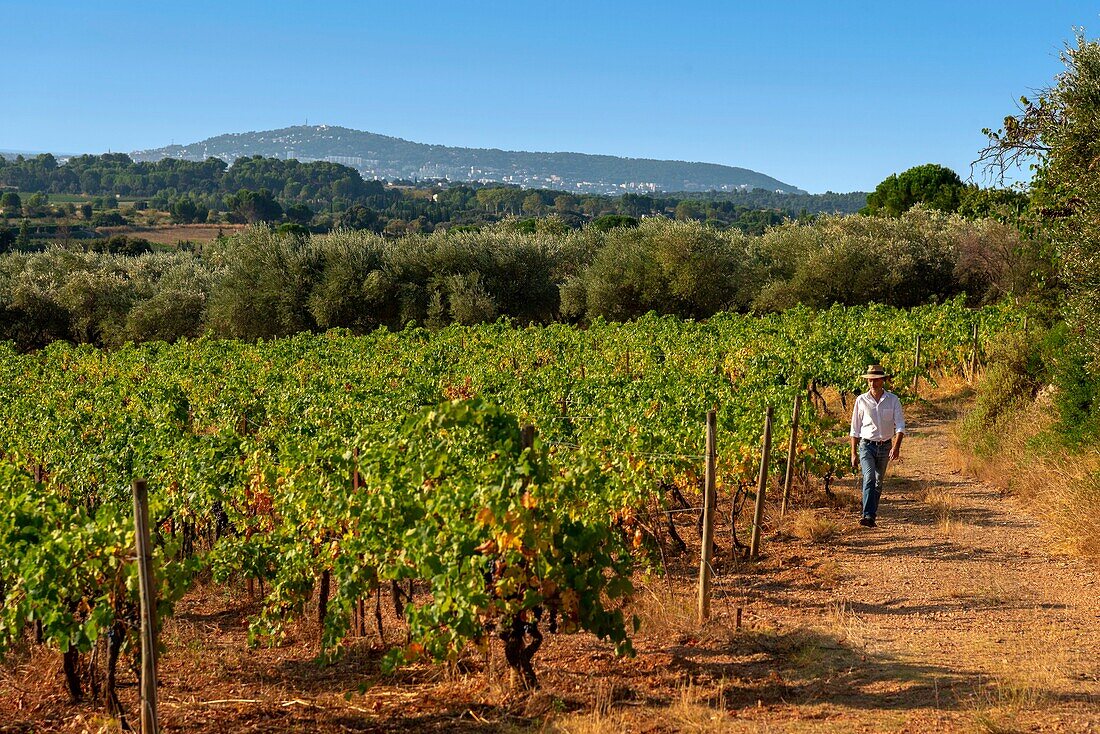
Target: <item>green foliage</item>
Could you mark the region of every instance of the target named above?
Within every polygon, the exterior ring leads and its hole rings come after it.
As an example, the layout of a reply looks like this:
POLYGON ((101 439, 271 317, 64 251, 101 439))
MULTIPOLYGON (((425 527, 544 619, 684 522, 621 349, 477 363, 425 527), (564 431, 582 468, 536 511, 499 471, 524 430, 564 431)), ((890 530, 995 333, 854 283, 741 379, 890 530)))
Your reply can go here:
POLYGON ((1030 198, 1026 192, 1002 188, 982 188, 975 185, 969 185, 963 191, 959 203, 958 214, 970 218, 992 218, 1004 222, 1014 223, 1022 220, 1030 205, 1030 198))
POLYGON ((102 211, 94 213, 91 220, 92 227, 112 227, 125 226, 130 223, 123 215, 116 210, 102 211))
POLYGON ((205 222, 209 213, 208 207, 198 204, 190 196, 184 196, 172 201, 170 208, 170 214, 173 222, 180 223, 198 223, 205 222))
MULTIPOLYGON (((201 162, 166 159, 155 162, 135 162, 123 154, 77 156, 60 166, 51 158, 0 160, 0 184, 32 192, 94 195, 97 209, 118 208, 118 197, 145 196, 134 206, 137 211, 147 198, 154 208, 171 211, 178 199, 189 199, 197 211, 187 206, 175 213, 178 221, 214 221, 217 212, 235 209, 226 200, 244 188, 252 192, 267 188, 291 221, 320 230, 341 227, 404 232, 411 221, 420 232, 494 222, 503 216, 538 215, 537 231, 543 231, 544 214, 552 208, 560 221, 573 230, 604 214, 675 217, 681 202, 695 217, 719 228, 733 228, 759 235, 769 226, 810 213, 853 213, 866 203, 865 193, 790 194, 768 189, 722 192, 685 192, 663 195, 588 195, 581 197, 545 189, 521 189, 514 186, 431 182, 414 186, 388 187, 377 181, 365 181, 354 169, 320 160, 308 163, 257 156, 238 158, 230 168, 214 157, 201 162), (378 217, 371 221, 342 220, 345 211, 361 206, 378 217), (201 209, 210 210, 204 219, 201 209)), ((46 218, 58 213, 44 203, 25 215, 46 218)), ((82 205, 85 220, 91 220, 91 204, 82 205)), ((247 215, 236 213, 232 217, 246 219, 247 215)))
POLYGON ((85 251, 89 252, 115 254, 130 257, 135 257, 152 252, 152 246, 149 241, 138 237, 129 237, 125 235, 115 235, 108 238, 93 240, 84 245, 85 251))
POLYGON ((514 231, 525 234, 533 234, 537 231, 538 221, 535 217, 526 219, 518 220, 511 224, 514 231))
POLYGON ((2 215, 6 218, 14 218, 20 216, 22 212, 22 202, 20 197, 16 192, 8 191, 0 195, 0 208, 2 215))
POLYGON ((898 218, 830 217, 773 228, 761 238, 699 224, 648 217, 633 228, 571 230, 557 216, 536 220, 534 232, 523 231, 522 220, 510 220, 474 231, 461 229, 392 239, 369 232, 343 230, 311 237, 298 225, 256 226, 194 252, 180 250, 149 257, 151 243, 123 235, 85 242, 86 256, 59 247, 30 256, 10 255, 0 259, 0 336, 32 349, 54 337, 111 346, 140 334, 195 335, 210 329, 215 335, 254 339, 342 327, 361 333, 383 325, 398 330, 410 321, 436 328, 452 323, 473 324, 508 317, 527 324, 559 320, 634 319, 650 311, 702 319, 723 311, 778 311, 800 304, 821 308, 879 302, 906 307, 943 300, 965 292, 973 305, 1008 296, 1028 298, 1045 261, 1016 228, 990 220, 970 221, 917 207, 898 218), (195 277, 195 285, 163 288, 155 279, 172 270, 174 264, 195 277))
POLYGON ((282 236, 290 236, 302 238, 310 236, 310 230, 301 224, 294 222, 285 222, 275 227, 275 234, 282 236))
MULTIPOLYGON (((1020 317, 1006 308, 970 312, 959 301, 904 311, 877 306, 812 312, 805 308, 759 318, 724 313, 704 323, 650 315, 628 325, 595 321, 584 329, 496 324, 374 332, 358 338, 334 332, 252 343, 208 339, 121 346, 111 352, 58 343, 24 356, 0 344, 0 579, 7 603, 0 612, 0 649, 30 621, 42 619, 56 645, 86 650, 111 623, 127 618, 133 602, 129 483, 135 475, 149 479, 158 579, 166 606, 186 588, 195 570, 209 569, 219 581, 263 578, 269 590, 252 625, 253 641, 276 640, 315 592, 316 580, 327 571, 335 583, 321 642, 336 651, 347 632, 355 603, 390 580, 420 582, 407 614, 412 643, 390 654, 393 662, 427 658, 453 661, 464 648, 520 626, 591 632, 629 653, 630 622, 622 614, 633 571, 656 541, 646 529, 662 519, 662 481, 695 488, 705 408, 716 404, 723 446, 718 481, 725 487, 752 480, 763 406, 777 406, 775 431, 782 436, 787 407, 809 381, 843 390, 857 384, 864 364, 881 361, 903 386, 911 380, 913 337, 921 332, 927 369, 954 369, 967 356, 971 323, 980 318, 983 340, 993 339, 1020 317), (519 426, 537 424, 538 437, 525 448, 519 426), (44 465, 46 482, 31 482, 26 467, 44 465), (211 549, 191 543, 210 537, 211 549)), ((844 429, 807 405, 798 466, 830 477, 844 473, 844 429)), ((251 243, 275 251, 292 273, 358 241, 348 232, 322 248, 254 228, 251 243)), ((196 277, 155 256, 137 259, 162 271, 141 276, 179 292, 196 277)), ((56 260, 26 257, 39 272, 56 260)), ((707 228, 693 226, 705 252, 707 228)))
POLYGON ((268 189, 264 188, 257 191, 242 189, 225 198, 225 203, 230 215, 230 220, 235 222, 252 224, 264 222, 275 222, 282 218, 283 214, 282 208, 268 189))
MULTIPOLYGON (((1065 70, 1057 76, 1053 86, 1040 92, 1036 99, 1022 98, 1023 113, 1005 118, 1002 130, 988 133, 991 141, 982 158, 1001 168, 1023 161, 1033 163, 1036 171, 1031 193, 1032 207, 1039 226, 1052 242, 1061 266, 1060 275, 1067 291, 1063 310, 1073 338, 1080 340, 1089 375, 1100 375, 1100 215, 1100 179, 1096 174, 1096 162, 1100 154, 1100 44, 1081 35, 1061 54, 1065 70)), ((1077 347, 1067 343, 1069 354, 1077 354, 1077 347)))
POLYGON ((289 222, 301 225, 302 227, 308 226, 314 215, 314 213, 309 206, 303 203, 294 203, 285 207, 285 215, 289 222))
MULTIPOLYGON (((0 606, 0 651, 5 649, 22 636, 28 623, 39 623, 43 641, 63 651, 90 652, 97 639, 113 628, 122 632, 137 630, 137 566, 132 562, 133 518, 120 507, 96 502, 93 506, 70 497, 58 487, 34 482, 22 466, 5 457, 0 462, 0 586, 3 602, 0 606)), ((193 563, 174 561, 174 547, 158 545, 153 555, 158 581, 158 612, 162 617, 170 614, 174 603, 188 586, 193 563)))
POLYGON ((849 305, 877 302, 906 307, 953 297, 962 291, 956 271, 962 244, 976 241, 975 247, 983 250, 995 245, 999 236, 1019 240, 1016 231, 986 231, 972 224, 918 207, 895 219, 864 216, 824 217, 810 224, 790 224, 771 229, 754 245, 755 255, 762 268, 764 286, 752 302, 755 311, 780 310, 800 304, 823 308, 835 303, 849 305))
POLYGON ((563 312, 613 320, 631 319, 650 311, 679 314, 686 317, 702 318, 724 310, 743 310, 749 299, 748 256, 743 238, 718 232, 695 223, 672 223, 665 221, 647 220, 634 229, 619 227, 608 231, 593 254, 591 263, 563 289, 563 312))
POLYGON ((23 219, 20 224, 19 230, 15 242, 15 246, 18 248, 27 248, 30 244, 30 225, 29 220, 23 219))
POLYGON ((878 185, 873 193, 868 196, 866 206, 860 213, 875 215, 880 214, 897 217, 919 203, 929 208, 947 212, 956 212, 966 188, 955 171, 936 164, 926 164, 911 168, 899 174, 893 174, 878 185))
POLYGON ((1069 444, 1083 443, 1096 438, 1100 433, 1100 377, 1090 370, 1091 355, 1078 334, 1074 334, 1066 324, 1060 324, 1053 328, 1044 344, 1044 354, 1057 390, 1055 399, 1060 418, 1060 433, 1069 444))
POLYGON ((1029 405, 1048 378, 1048 368, 1043 359, 1043 341, 1041 329, 1034 333, 1012 332, 1004 334, 992 344, 987 355, 986 368, 977 386, 977 399, 973 408, 962 421, 961 428, 972 440, 971 445, 979 455, 990 456, 996 453, 1006 422, 1016 420, 1019 411, 1029 405))
POLYGON ((294 236, 277 235, 265 227, 255 226, 234 241, 224 252, 224 273, 212 292, 207 318, 209 323, 217 333, 243 339, 270 338, 314 329, 317 325, 309 310, 309 295, 317 273, 322 265, 311 242, 294 236))
POLYGON ((1009 331, 991 345, 984 374, 977 387, 977 398, 974 409, 963 419, 962 428, 979 454, 989 456, 997 453, 1003 428, 1019 418, 1020 412, 1031 404, 1041 390, 1053 388, 1052 395, 1058 418, 1051 436, 1060 444, 1072 447, 1093 442, 1100 433, 1100 381, 1088 371, 1088 355, 1064 322, 1058 322, 1048 329, 1040 327, 1030 332, 1009 331))
POLYGON ((635 228, 639 226, 639 220, 633 216, 614 214, 609 214, 597 218, 592 221, 590 225, 593 229, 604 232, 617 228, 635 228))
MULTIPOLYGON (((182 253, 135 257, 53 249, 42 253, 12 255, 0 261, 0 334, 23 349, 41 348, 58 339, 113 346, 132 339, 169 339, 199 334, 212 275, 193 255, 182 253)), ((127 240, 122 249, 137 244, 127 240)))
POLYGON ((367 207, 360 205, 355 205, 342 212, 336 222, 337 227, 355 230, 367 230, 378 231, 381 229, 379 217, 374 211, 367 207))

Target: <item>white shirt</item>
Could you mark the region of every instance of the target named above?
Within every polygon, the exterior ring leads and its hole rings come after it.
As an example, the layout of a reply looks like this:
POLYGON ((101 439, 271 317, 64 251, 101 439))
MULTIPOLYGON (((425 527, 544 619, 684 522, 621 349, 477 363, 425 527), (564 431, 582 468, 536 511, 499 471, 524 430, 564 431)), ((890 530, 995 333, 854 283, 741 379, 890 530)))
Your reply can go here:
POLYGON ((894 393, 885 390, 880 400, 876 401, 869 391, 858 396, 853 407, 850 431, 850 436, 873 441, 883 441, 892 439, 896 433, 904 433, 905 429, 904 415, 900 401, 894 393))

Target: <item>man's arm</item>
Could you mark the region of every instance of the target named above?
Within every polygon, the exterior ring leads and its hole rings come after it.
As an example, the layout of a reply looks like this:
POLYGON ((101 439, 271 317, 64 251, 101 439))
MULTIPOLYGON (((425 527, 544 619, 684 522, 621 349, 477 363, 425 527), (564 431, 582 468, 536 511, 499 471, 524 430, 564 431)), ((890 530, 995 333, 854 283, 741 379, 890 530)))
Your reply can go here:
POLYGON ((891 453, 891 460, 898 460, 900 457, 900 451, 905 435, 906 426, 905 421, 904 414, 899 398, 895 411, 895 432, 894 441, 891 453))
POLYGON ((858 466, 858 447, 860 436, 861 423, 859 419, 859 415, 858 396, 853 405, 853 409, 850 427, 850 443, 851 449, 850 456, 850 460, 853 470, 858 466))

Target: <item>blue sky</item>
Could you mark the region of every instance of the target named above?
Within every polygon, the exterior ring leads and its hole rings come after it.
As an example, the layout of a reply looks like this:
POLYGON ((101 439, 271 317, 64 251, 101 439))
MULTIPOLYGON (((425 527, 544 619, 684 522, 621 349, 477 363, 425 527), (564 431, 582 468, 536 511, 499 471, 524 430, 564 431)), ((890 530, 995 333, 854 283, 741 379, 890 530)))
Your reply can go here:
POLYGON ((965 178, 984 140, 982 127, 996 127, 1021 95, 1049 84, 1062 67, 1058 55, 1077 27, 1100 36, 1100 2, 954 0, 950 2, 713 2, 461 2, 233 2, 0 2, 5 68, 0 120, 0 149, 82 152, 123 151, 196 141, 222 133, 276 128, 306 122, 340 125, 428 143, 538 151, 565 151, 712 162, 751 168, 813 192, 869 190, 891 173, 929 161, 951 166, 965 178))

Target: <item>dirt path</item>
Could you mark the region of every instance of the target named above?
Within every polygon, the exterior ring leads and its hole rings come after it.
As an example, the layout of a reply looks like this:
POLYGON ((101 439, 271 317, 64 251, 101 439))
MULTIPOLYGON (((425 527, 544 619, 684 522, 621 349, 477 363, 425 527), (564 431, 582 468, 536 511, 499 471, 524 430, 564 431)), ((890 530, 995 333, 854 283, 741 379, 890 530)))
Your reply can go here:
POLYGON ((1100 584, 1096 563, 1052 555, 1051 541, 1023 508, 993 487, 964 476, 952 463, 951 419, 928 408, 915 417, 901 460, 890 467, 877 529, 858 527, 854 484, 847 488, 850 512, 832 515, 843 525, 839 541, 808 547, 802 555, 790 541, 776 544, 777 563, 791 568, 753 582, 743 592, 746 603, 761 611, 761 624, 779 632, 804 626, 821 632, 822 639, 803 641, 801 649, 776 662, 795 683, 789 703, 752 718, 755 726, 770 724, 780 730, 867 731, 963 730, 992 732, 1041 731, 1100 731, 1100 584), (810 682, 816 678, 821 687, 815 696, 810 682))

